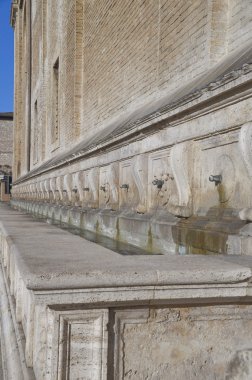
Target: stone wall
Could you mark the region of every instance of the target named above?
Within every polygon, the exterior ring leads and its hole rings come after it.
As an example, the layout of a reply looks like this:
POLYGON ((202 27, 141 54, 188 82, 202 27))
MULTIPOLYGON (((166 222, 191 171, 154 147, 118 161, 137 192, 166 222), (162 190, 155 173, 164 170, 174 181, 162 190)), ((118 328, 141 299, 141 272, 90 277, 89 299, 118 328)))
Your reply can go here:
POLYGON ((207 257, 198 255, 190 256, 124 256, 38 220, 25 213, 21 213, 1 204, 0 245, 1 266, 0 271, 1 296, 0 301, 1 344, 4 361, 4 380, 53 380, 57 379, 114 380, 138 380, 142 379, 167 380, 207 379, 250 380, 252 372, 251 344, 252 334, 252 318, 251 293, 252 263, 251 258, 239 256, 217 256, 207 257))
POLYGON ((229 42, 229 50, 232 51, 236 49, 237 45, 242 44, 248 42, 251 35, 252 25, 252 18, 251 20, 252 12, 252 4, 251 0, 241 1, 231 0, 229 7, 230 7, 229 12, 229 24, 228 28, 229 42))

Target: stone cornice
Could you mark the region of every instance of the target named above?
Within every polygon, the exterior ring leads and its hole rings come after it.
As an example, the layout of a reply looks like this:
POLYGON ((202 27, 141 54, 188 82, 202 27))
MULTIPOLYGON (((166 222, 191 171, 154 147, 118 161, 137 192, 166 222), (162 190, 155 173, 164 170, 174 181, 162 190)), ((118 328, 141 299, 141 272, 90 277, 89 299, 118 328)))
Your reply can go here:
POLYGON ((13 28, 15 28, 16 18, 17 13, 19 5, 18 6, 18 1, 16 0, 14 0, 11 5, 10 19, 10 23, 13 28))
POLYGON ((24 0, 13 0, 11 4, 10 21, 11 26, 14 28, 15 28, 16 19, 17 15, 18 9, 22 9, 23 8, 24 0))

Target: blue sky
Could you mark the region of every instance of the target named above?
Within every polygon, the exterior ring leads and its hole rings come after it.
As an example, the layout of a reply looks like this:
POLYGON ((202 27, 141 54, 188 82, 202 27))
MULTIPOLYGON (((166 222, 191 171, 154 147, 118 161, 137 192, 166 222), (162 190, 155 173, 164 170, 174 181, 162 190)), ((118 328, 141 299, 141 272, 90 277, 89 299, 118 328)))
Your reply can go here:
POLYGON ((0 112, 9 112, 13 111, 13 90, 14 86, 13 81, 14 54, 13 49, 13 31, 9 23, 10 18, 10 14, 11 0, 0 0, 0 112))

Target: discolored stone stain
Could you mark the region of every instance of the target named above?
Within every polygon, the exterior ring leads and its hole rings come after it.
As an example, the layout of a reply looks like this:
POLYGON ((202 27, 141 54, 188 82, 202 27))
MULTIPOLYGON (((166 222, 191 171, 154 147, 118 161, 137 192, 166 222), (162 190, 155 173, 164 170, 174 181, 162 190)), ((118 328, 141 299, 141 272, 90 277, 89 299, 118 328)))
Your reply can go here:
POLYGON ((80 215, 80 228, 83 229, 84 227, 84 223, 85 219, 84 216, 84 212, 81 212, 80 215))
POLYGON ((146 251, 152 253, 153 251, 153 240, 151 227, 150 225, 148 232, 148 237, 146 251))
MULTIPOLYGON (((208 210, 207 216, 193 216, 187 219, 183 219, 176 225, 172 227, 172 233, 173 239, 177 246, 182 246, 186 248, 186 253, 195 254, 223 254, 227 253, 227 242, 228 236, 239 233, 239 231, 246 223, 233 215, 233 210, 226 207, 214 207, 208 210)), ((221 192, 224 190, 220 188, 221 192)), ((224 196, 225 193, 221 193, 224 196)))
POLYGON ((94 227, 95 233, 98 234, 100 233, 100 230, 99 221, 97 220, 94 227))
POLYGON ((227 208, 228 206, 228 200, 225 188, 226 187, 222 184, 220 184, 216 186, 218 192, 219 200, 219 207, 222 208, 227 208))
POLYGON ((227 371, 226 375, 225 380, 247 380, 252 378, 252 371, 251 367, 252 361, 252 349, 247 349, 249 350, 242 350, 237 352, 230 362, 227 371))
POLYGON ((116 241, 118 241, 119 243, 120 239, 120 229, 119 220, 117 217, 116 224, 116 238, 115 236, 116 241))

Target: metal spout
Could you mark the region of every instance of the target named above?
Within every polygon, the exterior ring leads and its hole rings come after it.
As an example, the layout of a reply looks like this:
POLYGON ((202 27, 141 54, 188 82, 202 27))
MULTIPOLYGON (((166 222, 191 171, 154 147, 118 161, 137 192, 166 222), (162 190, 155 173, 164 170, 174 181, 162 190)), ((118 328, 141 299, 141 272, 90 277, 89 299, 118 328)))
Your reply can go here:
POLYGON ((156 186, 157 186, 158 189, 161 189, 164 183, 164 180, 158 179, 160 180, 156 179, 152 181, 152 184, 156 186))
POLYGON ((222 180, 222 175, 210 175, 209 177, 209 181, 211 182, 215 182, 215 186, 218 186, 216 185, 221 184, 222 180))
POLYGON ((126 189, 128 192, 129 186, 129 184, 123 184, 119 187, 122 189, 126 189))

